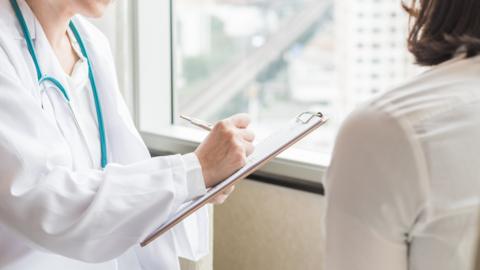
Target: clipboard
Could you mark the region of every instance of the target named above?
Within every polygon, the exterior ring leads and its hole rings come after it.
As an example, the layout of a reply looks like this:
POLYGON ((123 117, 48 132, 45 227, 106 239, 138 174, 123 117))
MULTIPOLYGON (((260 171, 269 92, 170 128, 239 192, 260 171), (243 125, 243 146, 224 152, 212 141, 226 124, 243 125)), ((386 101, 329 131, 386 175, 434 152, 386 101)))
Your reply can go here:
POLYGON ((254 152, 247 158, 246 165, 218 184, 207 191, 204 195, 197 198, 188 203, 168 218, 169 219, 156 229, 140 243, 140 247, 145 247, 161 235, 176 225, 202 207, 213 197, 246 177, 257 170, 288 148, 325 123, 329 119, 319 112, 303 112, 282 129, 274 133, 255 146, 254 152))

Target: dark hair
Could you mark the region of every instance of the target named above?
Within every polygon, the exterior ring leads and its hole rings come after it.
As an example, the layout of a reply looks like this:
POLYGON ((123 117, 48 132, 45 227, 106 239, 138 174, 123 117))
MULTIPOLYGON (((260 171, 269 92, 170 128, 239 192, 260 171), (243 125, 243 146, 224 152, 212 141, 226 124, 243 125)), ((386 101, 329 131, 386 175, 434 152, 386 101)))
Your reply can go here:
POLYGON ((426 66, 436 65, 453 58, 459 49, 464 49, 468 58, 480 54, 480 0, 411 0, 410 4, 403 3, 404 7, 411 16, 411 27, 408 39, 408 46, 409 50, 415 57, 418 64, 426 66))

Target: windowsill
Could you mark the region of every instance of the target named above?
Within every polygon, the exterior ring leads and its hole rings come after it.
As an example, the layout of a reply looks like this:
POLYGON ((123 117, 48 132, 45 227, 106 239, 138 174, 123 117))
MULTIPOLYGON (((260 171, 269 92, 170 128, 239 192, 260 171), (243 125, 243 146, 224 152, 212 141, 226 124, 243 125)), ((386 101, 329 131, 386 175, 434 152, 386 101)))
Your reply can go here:
MULTIPOLYGON (((257 172, 260 174, 291 178, 314 183, 321 183, 325 172, 330 160, 330 156, 326 154, 298 149, 294 148, 290 148, 268 163, 257 172)), ((206 135, 206 132, 195 128, 191 128, 180 126, 167 126, 159 132, 152 133, 150 132, 142 132, 142 136, 147 145, 152 152, 182 153, 182 154, 194 151, 194 150, 206 135)))

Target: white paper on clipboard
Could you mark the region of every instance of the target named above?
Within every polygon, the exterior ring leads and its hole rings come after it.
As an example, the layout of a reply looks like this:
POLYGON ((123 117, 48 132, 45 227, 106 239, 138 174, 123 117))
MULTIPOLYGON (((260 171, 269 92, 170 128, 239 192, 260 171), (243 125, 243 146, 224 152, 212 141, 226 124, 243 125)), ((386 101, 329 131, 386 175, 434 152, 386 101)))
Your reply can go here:
POLYGON ((271 135, 255 146, 255 150, 247 159, 246 165, 233 174, 222 182, 208 190, 206 194, 187 203, 178 211, 169 217, 167 221, 148 236, 141 244, 142 247, 146 246, 162 234, 167 231, 207 203, 212 197, 233 185, 238 181, 246 177, 264 165, 269 161, 317 128, 328 120, 322 113, 304 112, 288 124, 283 128, 275 132, 271 135))

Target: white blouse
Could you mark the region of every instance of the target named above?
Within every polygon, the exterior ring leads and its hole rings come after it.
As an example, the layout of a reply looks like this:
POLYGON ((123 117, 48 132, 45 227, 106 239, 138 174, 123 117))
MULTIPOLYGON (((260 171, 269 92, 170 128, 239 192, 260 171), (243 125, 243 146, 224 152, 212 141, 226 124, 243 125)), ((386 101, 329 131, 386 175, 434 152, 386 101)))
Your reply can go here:
POLYGON ((331 165, 326 178, 327 211, 326 218, 326 270, 455 270, 474 269, 476 248, 478 240, 480 200, 480 57, 466 59, 460 57, 427 71, 404 85, 386 93, 358 109, 345 122, 338 136, 331 165))

